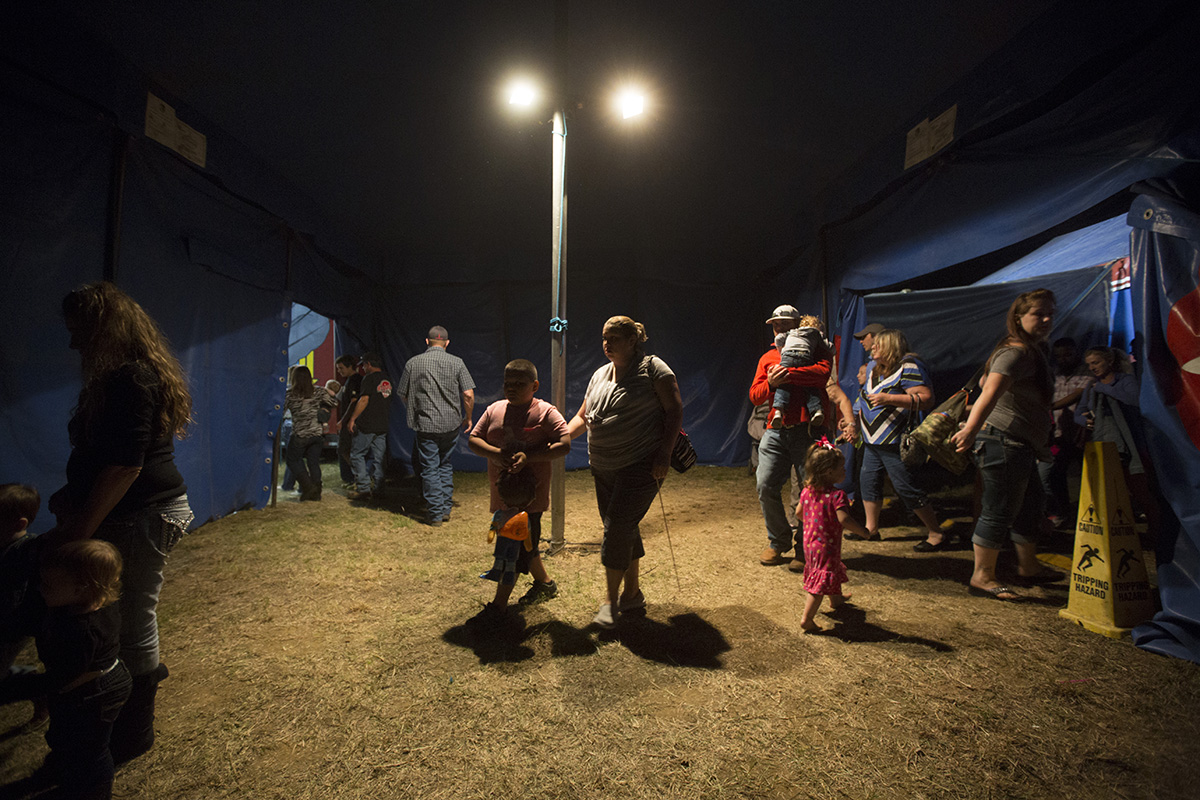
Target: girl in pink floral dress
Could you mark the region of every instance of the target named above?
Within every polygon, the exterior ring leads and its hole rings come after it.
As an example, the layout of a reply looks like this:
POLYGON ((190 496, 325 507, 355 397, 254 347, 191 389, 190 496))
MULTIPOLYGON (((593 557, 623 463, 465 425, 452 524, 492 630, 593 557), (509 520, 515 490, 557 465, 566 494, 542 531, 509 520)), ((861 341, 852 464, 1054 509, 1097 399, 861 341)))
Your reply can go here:
POLYGON ((804 588, 807 594, 801 625, 806 634, 822 630, 813 620, 825 596, 830 596, 833 609, 841 607, 851 596, 842 592, 842 583, 848 580, 845 567, 841 559, 841 545, 844 527, 859 535, 866 535, 866 529, 849 515, 849 503, 844 492, 833 487, 845 478, 845 465, 843 456, 826 438, 810 446, 805 463, 805 484, 796 514, 803 527, 803 543, 806 562, 804 588))

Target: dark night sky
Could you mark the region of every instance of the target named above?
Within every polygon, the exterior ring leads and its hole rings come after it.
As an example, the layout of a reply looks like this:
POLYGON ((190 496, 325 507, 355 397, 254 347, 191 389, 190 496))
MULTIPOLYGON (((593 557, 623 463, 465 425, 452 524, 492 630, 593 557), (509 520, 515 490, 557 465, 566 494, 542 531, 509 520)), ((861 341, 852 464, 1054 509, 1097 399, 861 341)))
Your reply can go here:
MULTIPOLYGON (((617 248, 752 261, 768 241, 789 240, 791 222, 820 189, 866 150, 911 122, 912 115, 1051 6, 1050 0, 885 2, 587 0, 570 4, 570 96, 584 105, 569 118, 570 249, 617 248), (610 88, 623 79, 644 79, 654 104, 646 118, 624 128, 605 108, 610 88)), ((182 99, 252 149, 311 197, 388 269, 419 265, 436 271, 521 254, 547 261, 550 230, 550 117, 518 119, 501 100, 505 78, 518 71, 550 77, 553 61, 554 17, 552 0, 473 2, 346 2, 94 0, 80 6, 81 20, 146 70, 156 84, 182 99)))

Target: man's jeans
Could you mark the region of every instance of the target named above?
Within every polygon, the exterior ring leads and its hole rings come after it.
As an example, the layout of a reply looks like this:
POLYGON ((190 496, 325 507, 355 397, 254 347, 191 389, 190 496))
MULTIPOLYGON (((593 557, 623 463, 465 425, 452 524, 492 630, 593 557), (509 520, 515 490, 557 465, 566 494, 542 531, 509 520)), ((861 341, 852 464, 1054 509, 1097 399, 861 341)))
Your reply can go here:
POLYGON ((387 437, 387 433, 373 433, 355 432, 351 448, 350 459, 354 475, 357 492, 365 494, 372 491, 371 483, 372 475, 368 473, 366 460, 369 452, 373 462, 374 479, 376 490, 382 490, 384 475, 384 458, 387 437))
POLYGON ((459 430, 456 429, 445 433, 437 434, 417 433, 415 445, 419 458, 419 466, 422 485, 422 493, 427 505, 427 514, 431 521, 442 520, 450 516, 452 506, 453 484, 453 473, 451 457, 457 443, 459 430))
POLYGON ((781 489, 788 482, 790 472, 794 467, 802 483, 804 478, 803 466, 809 446, 813 443, 809 425, 801 424, 789 428, 765 430, 759 445, 759 466, 756 474, 757 489, 770 547, 780 553, 788 552, 794 546, 802 546, 803 531, 797 531, 794 535, 786 514, 781 497, 781 489))
POLYGON ((354 481, 354 473, 350 461, 351 450, 354 436, 344 425, 339 431, 338 446, 337 450, 340 478, 343 483, 350 483, 354 481))

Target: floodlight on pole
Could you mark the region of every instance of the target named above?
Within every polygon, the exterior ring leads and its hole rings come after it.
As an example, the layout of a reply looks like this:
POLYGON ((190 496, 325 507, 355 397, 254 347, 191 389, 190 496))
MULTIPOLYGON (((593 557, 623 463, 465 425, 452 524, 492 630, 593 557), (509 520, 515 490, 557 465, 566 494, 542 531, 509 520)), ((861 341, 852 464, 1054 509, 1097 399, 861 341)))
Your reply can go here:
POLYGON ((619 95, 618 100, 618 106, 625 120, 643 113, 645 105, 645 99, 643 95, 635 90, 626 90, 619 95))
MULTIPOLYGON (((566 126, 567 44, 567 0, 555 0, 555 77, 549 93, 553 107, 552 132, 552 314, 549 327, 551 342, 550 362, 551 366, 550 392, 551 402, 565 418, 569 418, 566 402, 566 366, 565 362, 567 322, 566 306, 567 250, 566 126)), ((560 458, 551 463, 550 501, 551 536, 546 555, 552 555, 565 548, 565 460, 560 458)), ((527 107, 544 107, 540 92, 531 82, 521 81, 509 86, 509 104, 527 107)), ((625 119, 642 114, 645 108, 644 95, 634 90, 628 90, 619 97, 618 109, 625 119)))
POLYGON ((509 104, 525 107, 532 106, 537 98, 538 94, 537 89, 530 83, 523 80, 512 85, 509 96, 509 104))

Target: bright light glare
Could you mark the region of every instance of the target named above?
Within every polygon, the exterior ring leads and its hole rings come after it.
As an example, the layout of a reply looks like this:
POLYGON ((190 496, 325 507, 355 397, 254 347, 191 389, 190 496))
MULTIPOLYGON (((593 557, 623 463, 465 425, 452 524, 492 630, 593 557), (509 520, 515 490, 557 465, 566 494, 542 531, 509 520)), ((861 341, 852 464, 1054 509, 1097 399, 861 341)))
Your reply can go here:
POLYGON ((522 82, 513 85, 510 92, 509 103, 513 105, 527 106, 531 106, 536 98, 537 93, 534 87, 530 84, 526 82, 522 82))
POLYGON ((620 95, 618 103, 624 119, 627 119, 642 114, 644 110, 644 96, 640 93, 634 90, 627 90, 620 95))

